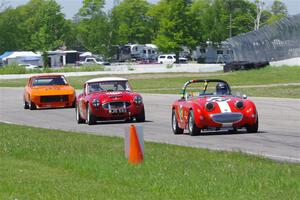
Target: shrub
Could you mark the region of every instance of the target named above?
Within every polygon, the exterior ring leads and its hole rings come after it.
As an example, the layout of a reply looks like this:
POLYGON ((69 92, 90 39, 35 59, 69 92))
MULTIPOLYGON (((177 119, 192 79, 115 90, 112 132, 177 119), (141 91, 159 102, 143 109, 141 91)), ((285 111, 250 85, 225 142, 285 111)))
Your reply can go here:
POLYGON ((26 68, 22 66, 18 66, 18 64, 16 63, 12 63, 12 64, 0 67, 0 74, 23 74, 27 73, 27 72, 26 68))

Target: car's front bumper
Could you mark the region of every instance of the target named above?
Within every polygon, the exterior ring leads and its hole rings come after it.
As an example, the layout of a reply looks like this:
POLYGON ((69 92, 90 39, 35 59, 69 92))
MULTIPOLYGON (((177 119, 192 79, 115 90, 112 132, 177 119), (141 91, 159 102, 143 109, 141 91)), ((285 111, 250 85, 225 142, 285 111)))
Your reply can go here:
POLYGON ((257 118, 256 114, 248 114, 237 112, 232 112, 228 113, 210 114, 205 115, 201 115, 199 119, 198 120, 198 127, 202 129, 208 129, 215 128, 219 129, 224 128, 237 128, 235 129, 246 127, 250 125, 252 125, 256 123, 257 118))
POLYGON ((108 108, 106 109, 101 106, 95 107, 92 104, 91 106, 93 115, 99 119, 100 120, 112 120, 125 119, 129 119, 135 117, 139 114, 141 113, 144 108, 144 105, 142 104, 138 104, 132 103, 131 105, 127 107, 113 108, 108 108))
POLYGON ((47 108, 66 107, 71 107, 73 104, 75 100, 75 94, 67 94, 65 95, 46 95, 40 96, 38 95, 32 96, 30 100, 39 108, 47 108))

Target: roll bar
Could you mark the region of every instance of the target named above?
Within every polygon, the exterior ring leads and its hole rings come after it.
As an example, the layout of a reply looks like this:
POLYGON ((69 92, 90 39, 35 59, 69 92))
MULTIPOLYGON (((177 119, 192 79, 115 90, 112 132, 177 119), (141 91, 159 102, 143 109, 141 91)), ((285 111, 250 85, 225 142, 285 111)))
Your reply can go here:
POLYGON ((198 79, 194 80, 190 80, 185 83, 182 89, 182 97, 184 98, 186 91, 187 86, 193 83, 201 83, 201 82, 205 84, 204 92, 206 91, 208 83, 211 82, 220 82, 224 83, 227 87, 229 91, 229 94, 231 94, 231 90, 229 85, 226 81, 219 79, 198 79))

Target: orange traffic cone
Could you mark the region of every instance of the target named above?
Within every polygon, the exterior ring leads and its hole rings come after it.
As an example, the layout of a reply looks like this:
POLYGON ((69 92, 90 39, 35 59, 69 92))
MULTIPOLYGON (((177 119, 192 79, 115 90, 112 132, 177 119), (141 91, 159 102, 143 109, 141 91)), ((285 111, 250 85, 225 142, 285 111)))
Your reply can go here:
POLYGON ((136 127, 134 125, 130 125, 130 131, 129 135, 130 139, 129 153, 129 157, 128 162, 132 164, 138 164, 142 162, 143 160, 143 155, 139 141, 136 130, 136 127))

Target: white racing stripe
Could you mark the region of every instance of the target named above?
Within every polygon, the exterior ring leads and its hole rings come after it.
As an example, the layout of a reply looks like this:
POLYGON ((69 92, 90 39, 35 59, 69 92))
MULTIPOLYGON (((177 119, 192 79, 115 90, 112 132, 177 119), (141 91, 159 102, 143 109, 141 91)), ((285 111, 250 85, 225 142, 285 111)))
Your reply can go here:
POLYGON ((216 103, 218 104, 218 105, 221 111, 221 113, 231 112, 230 106, 228 105, 227 101, 221 101, 216 103))

